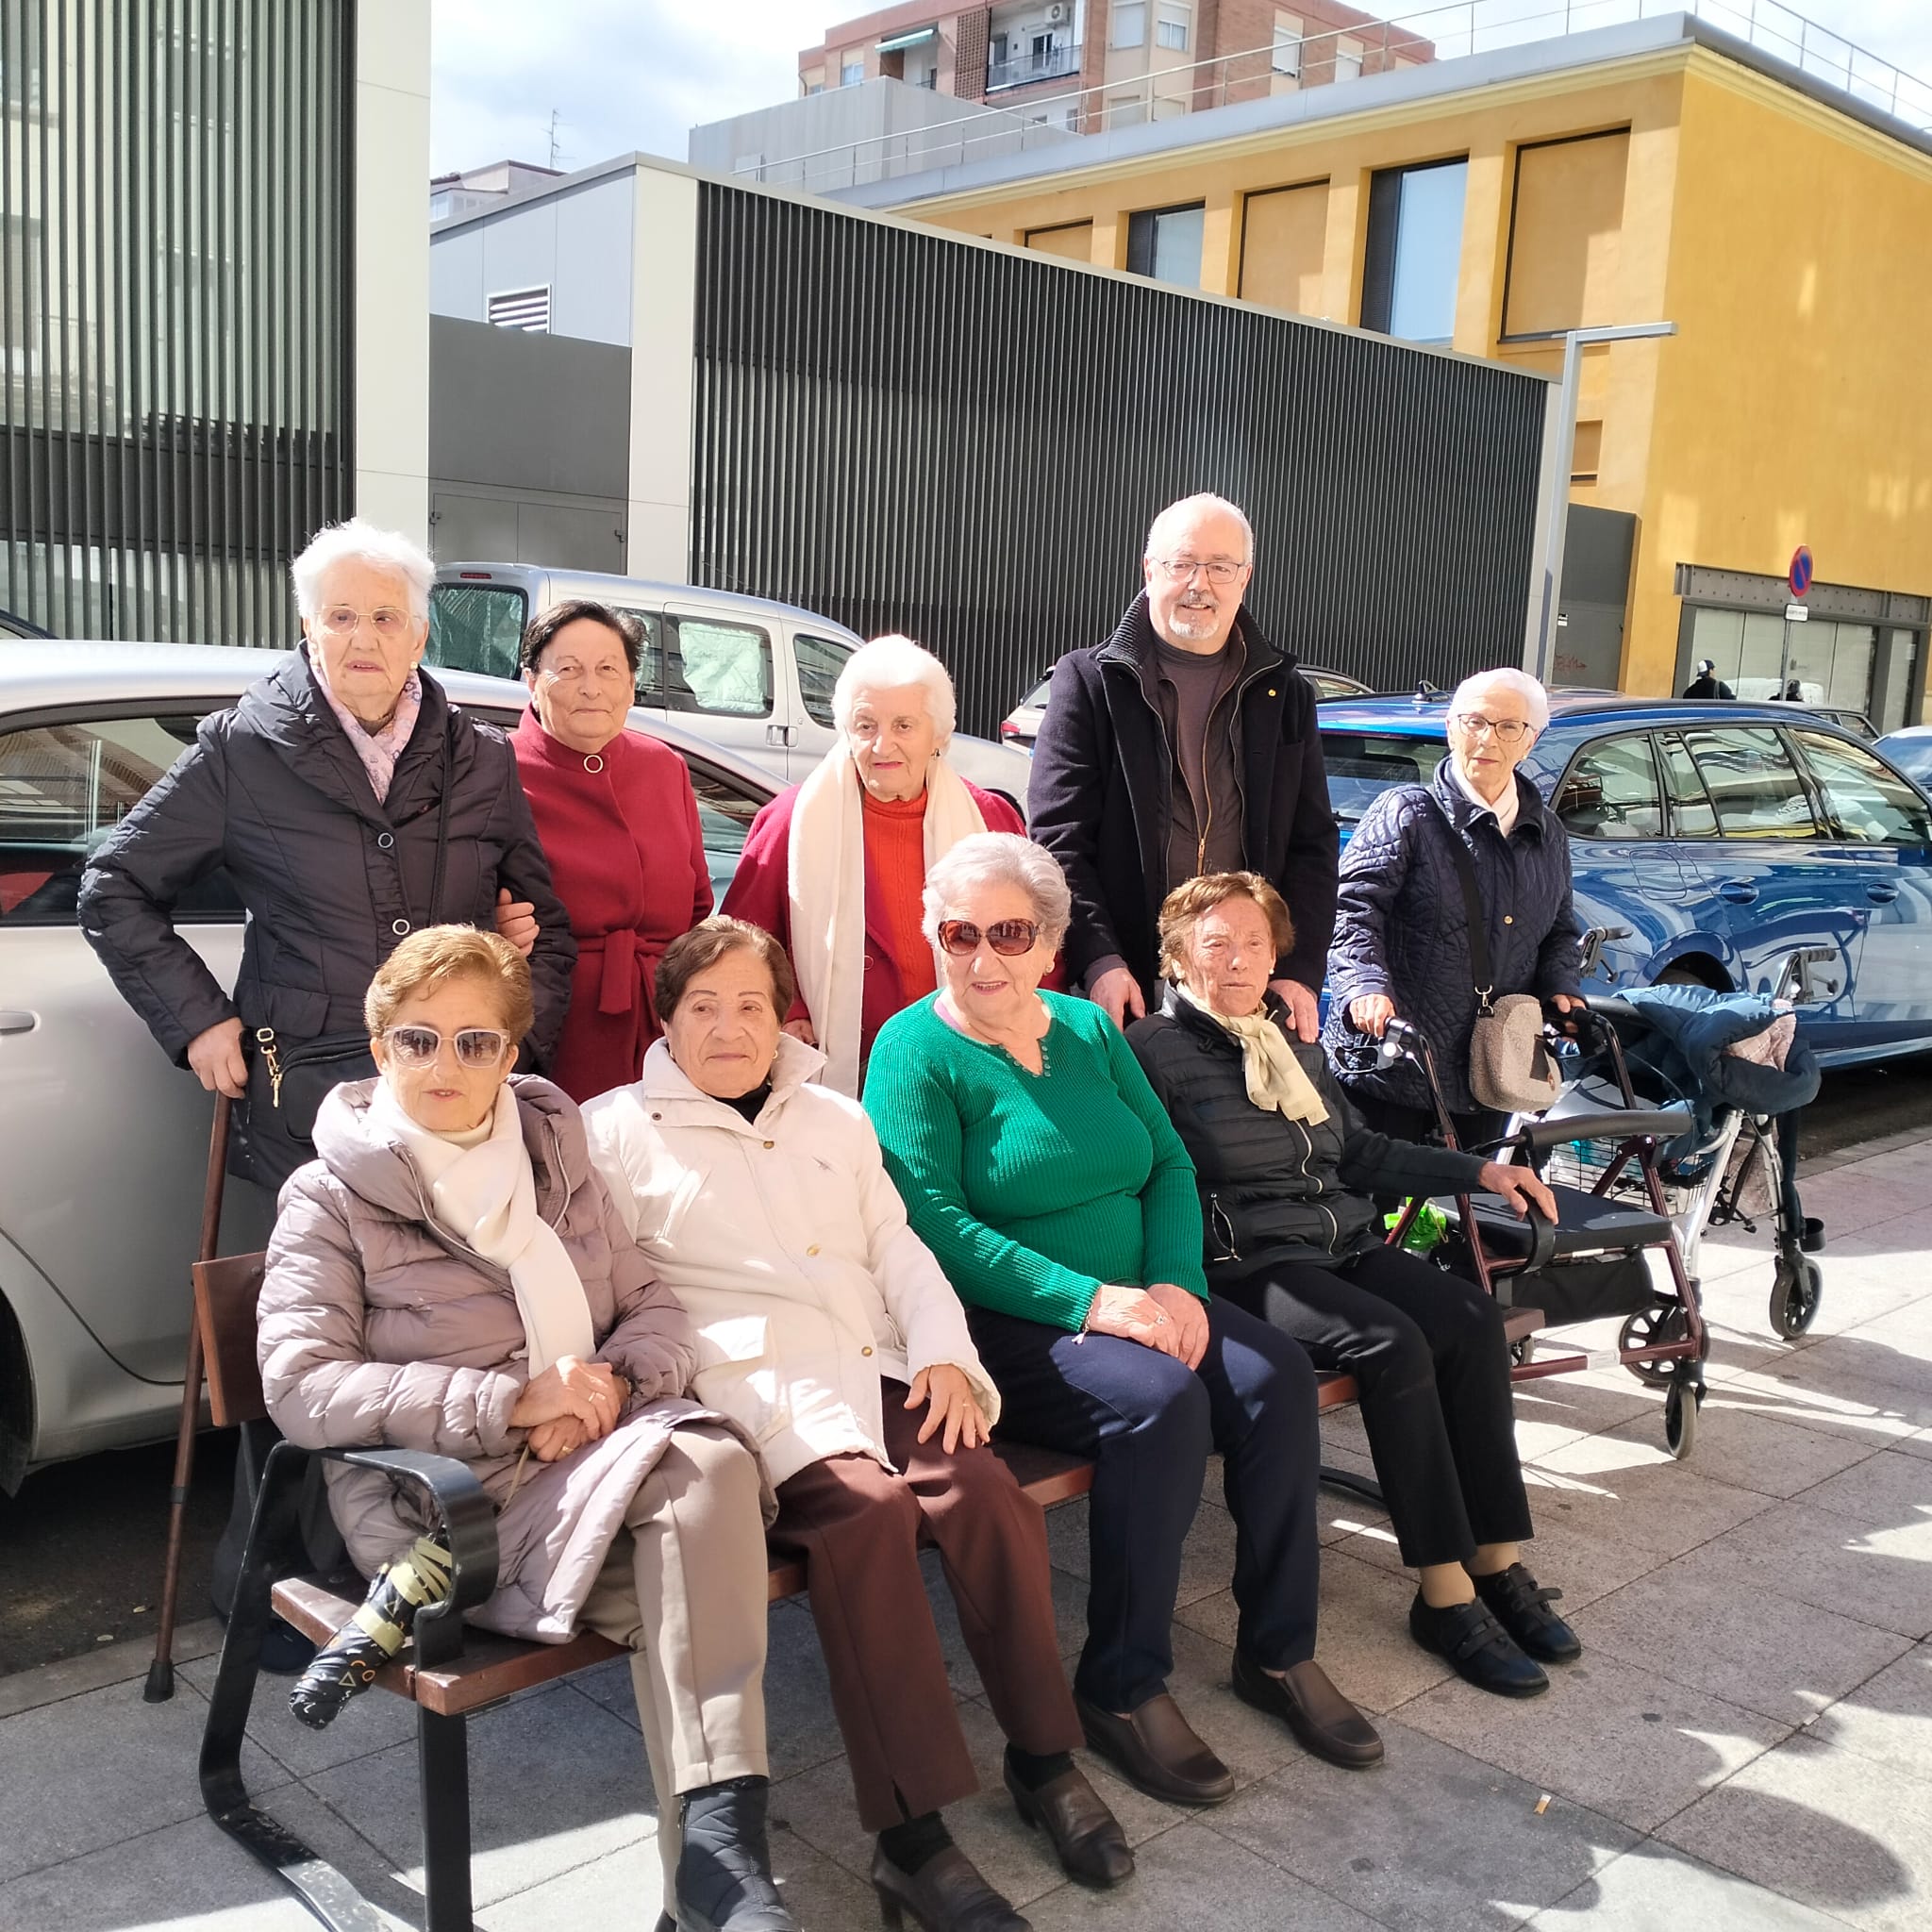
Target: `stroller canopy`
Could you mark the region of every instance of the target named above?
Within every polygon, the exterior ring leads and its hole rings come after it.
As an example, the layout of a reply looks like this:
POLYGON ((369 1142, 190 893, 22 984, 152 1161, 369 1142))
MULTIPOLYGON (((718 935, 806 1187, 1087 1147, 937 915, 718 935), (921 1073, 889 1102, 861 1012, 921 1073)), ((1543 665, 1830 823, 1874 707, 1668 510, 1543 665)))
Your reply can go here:
POLYGON ((1641 1014, 1651 1038, 1630 1044, 1694 1107, 1701 1134, 1709 1134, 1720 1108, 1737 1108, 1757 1115, 1779 1116, 1810 1103, 1820 1088, 1820 1072, 1814 1055, 1801 1035, 1792 1041, 1782 1069, 1726 1052, 1731 1045, 1767 1029, 1778 1016, 1777 1006, 1768 995, 1721 992, 1696 986, 1659 986, 1629 991, 1622 997, 1641 1014))

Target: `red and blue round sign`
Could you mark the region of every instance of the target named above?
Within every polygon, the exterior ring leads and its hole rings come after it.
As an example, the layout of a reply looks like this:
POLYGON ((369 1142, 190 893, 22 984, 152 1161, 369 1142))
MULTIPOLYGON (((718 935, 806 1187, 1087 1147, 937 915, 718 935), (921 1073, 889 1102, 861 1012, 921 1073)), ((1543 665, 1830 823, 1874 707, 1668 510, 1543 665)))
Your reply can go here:
POLYGON ((1807 546, 1800 545, 1793 553, 1788 574, 1789 588, 1794 597, 1803 598, 1810 588, 1813 578, 1813 558, 1807 546))

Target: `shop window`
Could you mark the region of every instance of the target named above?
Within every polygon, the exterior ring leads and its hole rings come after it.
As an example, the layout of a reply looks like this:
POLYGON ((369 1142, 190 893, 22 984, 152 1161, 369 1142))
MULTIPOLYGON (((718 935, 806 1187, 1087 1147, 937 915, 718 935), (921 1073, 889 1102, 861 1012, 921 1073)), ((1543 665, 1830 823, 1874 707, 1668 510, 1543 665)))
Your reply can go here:
POLYGON ((1410 168, 1383 170, 1372 175, 1361 326, 1419 342, 1447 342, 1453 338, 1467 175, 1467 160, 1459 159, 1410 168))
POLYGON ((1629 144, 1628 131, 1523 146, 1517 150, 1503 325, 1504 338, 1534 338, 1614 320, 1629 144))

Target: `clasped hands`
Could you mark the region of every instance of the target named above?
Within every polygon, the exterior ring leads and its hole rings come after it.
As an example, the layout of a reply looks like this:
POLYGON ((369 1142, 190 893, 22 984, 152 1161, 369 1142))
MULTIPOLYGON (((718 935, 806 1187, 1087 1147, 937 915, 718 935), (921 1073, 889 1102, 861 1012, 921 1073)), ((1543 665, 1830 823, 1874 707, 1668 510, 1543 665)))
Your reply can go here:
POLYGON ((554 1461, 611 1432, 632 1388, 628 1381, 607 1364, 567 1355, 525 1383, 511 1412, 510 1424, 527 1430, 527 1447, 541 1461, 554 1461))
POLYGON ((1114 1336, 1145 1345, 1175 1357, 1191 1370, 1197 1368, 1205 1354, 1209 1335, 1206 1308, 1200 1298, 1174 1284, 1156 1283, 1144 1289, 1120 1284, 1102 1284, 1091 1305, 1083 1326, 1086 1332, 1114 1336))

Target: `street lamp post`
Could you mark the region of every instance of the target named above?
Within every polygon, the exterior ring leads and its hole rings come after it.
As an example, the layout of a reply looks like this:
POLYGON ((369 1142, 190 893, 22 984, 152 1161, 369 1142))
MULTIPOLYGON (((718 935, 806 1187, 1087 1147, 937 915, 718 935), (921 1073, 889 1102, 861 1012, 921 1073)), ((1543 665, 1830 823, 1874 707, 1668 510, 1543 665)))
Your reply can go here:
POLYGON ((1554 660, 1555 631, 1557 624, 1583 348, 1600 343, 1673 336, 1678 331, 1674 322, 1584 327, 1567 331, 1558 407, 1559 416, 1557 442, 1546 490, 1544 567, 1534 670, 1540 681, 1548 683, 1554 660))

